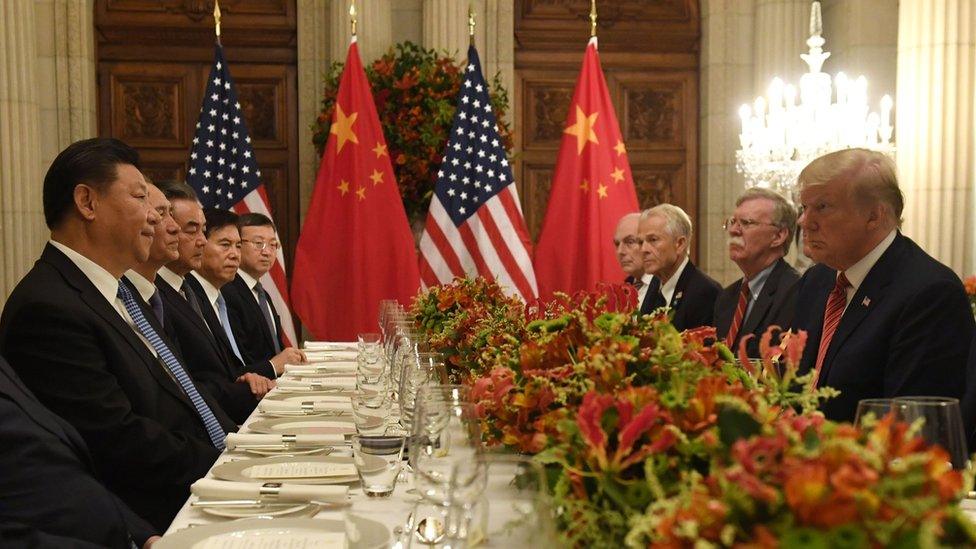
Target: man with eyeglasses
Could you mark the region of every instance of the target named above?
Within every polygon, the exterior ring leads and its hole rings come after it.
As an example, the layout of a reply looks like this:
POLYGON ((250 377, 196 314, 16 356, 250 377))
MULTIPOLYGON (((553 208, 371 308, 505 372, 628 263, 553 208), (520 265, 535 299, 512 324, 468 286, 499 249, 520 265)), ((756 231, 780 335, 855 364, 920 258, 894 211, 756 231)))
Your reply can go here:
POLYGON ((279 314, 260 279, 274 266, 279 245, 276 229, 271 219, 261 213, 249 213, 240 216, 237 221, 242 243, 240 268, 236 277, 220 290, 227 302, 230 323, 245 362, 268 361, 279 355, 287 356, 287 362, 292 364, 304 362, 305 358, 301 351, 284 345, 279 314))
POLYGON ((638 228, 640 216, 639 212, 625 214, 619 221, 615 231, 613 243, 618 261, 626 274, 625 283, 633 286, 637 291, 637 308, 640 308, 646 297, 648 288, 653 276, 644 272, 641 249, 641 241, 638 235, 638 228))
POLYGON ((680 207, 670 204, 660 204, 642 212, 639 222, 639 231, 644 271, 653 275, 647 296, 640 309, 640 314, 648 314, 661 307, 670 307, 672 324, 680 331, 711 325, 715 300, 722 287, 692 263, 689 257, 692 235, 692 224, 688 215, 680 207))
POLYGON ((796 226, 796 214, 792 204, 776 192, 761 188, 750 188, 737 198, 734 215, 725 221, 723 227, 727 233, 729 256, 742 272, 744 276, 721 291, 715 305, 714 320, 718 338, 734 351, 738 350, 739 342, 748 334, 754 334, 747 344, 747 351, 750 357, 758 357, 759 338, 769 326, 778 326, 783 329, 789 329, 792 323, 795 305, 795 287, 800 274, 783 259, 789 250, 796 226))

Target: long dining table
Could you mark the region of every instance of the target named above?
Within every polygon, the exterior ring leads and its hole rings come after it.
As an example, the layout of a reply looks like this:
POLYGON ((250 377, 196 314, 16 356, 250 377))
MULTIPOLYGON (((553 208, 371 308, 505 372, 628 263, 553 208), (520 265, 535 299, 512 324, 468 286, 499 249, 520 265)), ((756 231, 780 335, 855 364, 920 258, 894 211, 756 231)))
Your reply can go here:
MULTIPOLYGON (((395 545, 398 540, 393 534, 395 527, 403 524, 419 498, 414 493, 407 493, 412 483, 408 472, 403 471, 392 495, 384 498, 370 497, 365 495, 357 482, 347 484, 349 488, 348 506, 325 506, 311 517, 329 520, 343 520, 347 514, 372 520, 383 524, 390 533, 390 544, 395 545)), ((187 528, 230 521, 236 519, 223 518, 209 514, 191 504, 200 498, 191 494, 165 533, 164 538, 187 528)), ((237 449, 228 449, 221 454, 205 478, 214 478, 213 469, 228 462, 257 459, 261 456, 254 456, 237 449)), ((238 429, 240 433, 254 433, 249 427, 253 422, 269 418, 257 408, 238 429)), ((345 448, 340 445, 329 456, 352 456, 351 447, 345 448)), ((322 380, 322 384, 328 384, 331 380, 342 379, 346 388, 350 379, 354 382, 354 373, 349 372, 349 378, 331 377, 322 380)), ((394 413, 389 422, 396 430, 398 419, 394 406, 394 413)), ((283 389, 275 388, 266 397, 282 393, 283 389)), ((289 375, 285 374, 281 379, 287 379, 289 375)))

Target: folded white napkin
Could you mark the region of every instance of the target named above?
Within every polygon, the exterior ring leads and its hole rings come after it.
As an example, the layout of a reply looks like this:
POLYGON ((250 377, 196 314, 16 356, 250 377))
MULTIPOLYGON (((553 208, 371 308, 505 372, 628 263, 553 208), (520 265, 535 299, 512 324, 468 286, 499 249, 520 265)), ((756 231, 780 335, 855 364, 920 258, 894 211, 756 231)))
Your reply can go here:
MULTIPOLYGON (((261 412, 303 412, 302 401, 280 401, 264 399, 258 403, 258 407, 261 412)), ((352 410, 352 405, 350 400, 346 398, 345 402, 312 401, 312 412, 344 412, 352 410)))
POLYGON ((349 362, 356 362, 359 356, 357 352, 340 352, 328 351, 330 352, 316 353, 306 353, 307 364, 322 363, 349 362))
POLYGON ((291 373, 300 374, 329 373, 355 373, 358 366, 355 361, 344 361, 342 362, 317 362, 296 365, 288 364, 284 365, 284 371, 287 375, 291 373))
POLYGON ((313 350, 324 350, 347 349, 352 349, 354 350, 358 348, 358 342, 339 342, 317 341, 306 341, 304 344, 304 349, 313 350))
POLYGON ((202 499, 274 499, 278 501, 293 502, 307 502, 312 500, 334 502, 342 502, 348 499, 348 486, 334 485, 306 485, 282 483, 279 488, 277 497, 272 497, 261 493, 263 484, 259 482, 237 482, 203 478, 191 485, 191 493, 202 499))
MULTIPOLYGON (((278 434, 236 433, 229 433, 226 438, 225 443, 228 450, 232 450, 239 445, 268 445, 283 444, 282 435, 278 434)), ((336 444, 344 444, 346 438, 341 434, 297 434, 295 437, 295 444, 299 446, 320 446, 336 444)))
POLYGON ((326 378, 312 379, 300 378, 296 379, 283 377, 278 379, 276 384, 279 389, 287 391, 314 391, 334 389, 355 389, 356 385, 356 379, 351 377, 335 378, 326 378))

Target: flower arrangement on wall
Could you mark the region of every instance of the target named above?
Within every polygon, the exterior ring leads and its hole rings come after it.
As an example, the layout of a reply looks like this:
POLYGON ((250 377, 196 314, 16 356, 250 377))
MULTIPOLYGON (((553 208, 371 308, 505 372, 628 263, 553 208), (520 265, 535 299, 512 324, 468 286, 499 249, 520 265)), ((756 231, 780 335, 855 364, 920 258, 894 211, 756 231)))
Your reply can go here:
MULTIPOLYGON (((436 177, 456 109, 456 101, 463 79, 462 67, 451 56, 407 42, 396 45, 380 58, 366 66, 366 74, 371 86, 379 117, 407 215, 412 220, 425 220, 436 177)), ((314 142, 320 157, 328 139, 342 67, 342 63, 333 63, 325 78, 321 112, 312 126, 314 142)), ((512 148, 512 135, 504 116, 508 108, 508 95, 498 75, 491 80, 491 100, 505 149, 510 155, 512 148)))

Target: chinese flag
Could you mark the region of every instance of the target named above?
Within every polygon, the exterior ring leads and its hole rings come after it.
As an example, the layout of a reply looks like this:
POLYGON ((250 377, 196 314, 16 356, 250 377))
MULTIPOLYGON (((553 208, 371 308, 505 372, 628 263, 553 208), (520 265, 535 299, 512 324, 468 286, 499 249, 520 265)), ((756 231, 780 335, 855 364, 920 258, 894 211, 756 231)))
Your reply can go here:
POLYGON ((356 340, 357 333, 377 331, 379 301, 394 298, 407 304, 420 287, 415 244, 404 210, 371 92, 354 39, 348 51, 345 67, 341 78, 328 141, 322 159, 310 205, 297 246, 292 291, 293 308, 314 338, 336 341, 356 340))
POLYGON ((617 223, 624 214, 638 211, 638 203, 626 151, 599 60, 596 38, 591 38, 586 50, 582 67, 574 93, 553 177, 546 214, 535 251, 534 264, 541 297, 548 297, 555 291, 571 293, 581 290, 592 290, 598 282, 622 283, 625 276, 616 259, 613 244, 613 234, 617 223))

